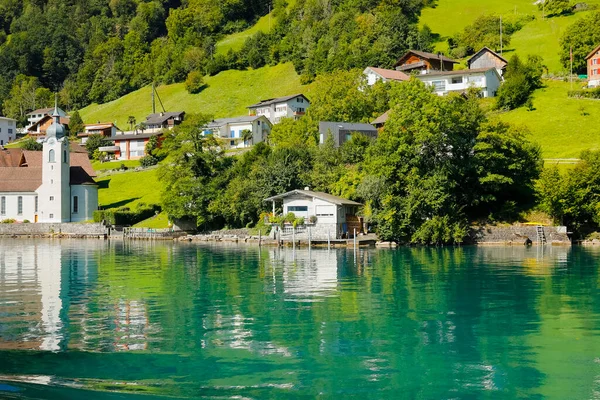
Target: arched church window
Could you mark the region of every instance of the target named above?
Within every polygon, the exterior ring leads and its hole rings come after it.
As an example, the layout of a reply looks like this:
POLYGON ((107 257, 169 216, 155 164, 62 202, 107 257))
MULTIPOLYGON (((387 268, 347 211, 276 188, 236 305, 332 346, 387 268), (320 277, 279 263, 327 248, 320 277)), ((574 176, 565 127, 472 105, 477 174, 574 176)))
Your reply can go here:
POLYGON ((49 152, 49 162, 55 162, 55 150, 51 149, 49 152))

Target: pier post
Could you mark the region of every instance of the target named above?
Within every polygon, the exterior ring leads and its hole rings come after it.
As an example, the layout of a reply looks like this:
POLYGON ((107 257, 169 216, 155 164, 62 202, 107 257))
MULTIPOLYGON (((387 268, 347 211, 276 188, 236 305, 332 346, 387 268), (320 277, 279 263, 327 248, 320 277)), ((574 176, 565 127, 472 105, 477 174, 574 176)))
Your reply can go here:
POLYGON ((259 247, 261 246, 262 238, 262 232, 263 231, 259 230, 259 247))
POLYGON ((308 230, 308 244, 310 250, 312 238, 311 233, 311 228, 309 225, 308 230))
POLYGON ((295 240, 295 227, 293 227, 292 234, 293 249, 295 250, 296 243, 295 240))
POLYGON ((356 252, 357 245, 356 232, 356 228, 354 228, 354 234, 353 238, 354 244, 354 249, 356 252))
POLYGON ((328 251, 330 248, 330 230, 328 230, 327 239, 328 247, 328 251))

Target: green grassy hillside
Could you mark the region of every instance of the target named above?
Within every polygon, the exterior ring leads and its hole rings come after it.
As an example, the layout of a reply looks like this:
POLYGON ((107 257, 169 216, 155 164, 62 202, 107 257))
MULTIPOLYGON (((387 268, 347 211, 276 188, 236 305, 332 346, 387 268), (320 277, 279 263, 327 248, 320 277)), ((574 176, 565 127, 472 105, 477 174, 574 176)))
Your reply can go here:
POLYGON ((141 171, 133 171, 115 174, 97 178, 96 181, 99 186, 99 205, 107 209, 125 206, 133 208, 139 203, 154 204, 160 204, 160 193, 161 183, 159 182, 156 169, 141 171))
POLYGON ((273 22, 271 19, 273 15, 269 14, 259 19, 255 25, 241 32, 229 35, 216 43, 216 54, 226 54, 231 49, 236 51, 241 49, 246 39, 258 32, 261 31, 266 33, 270 31, 273 22))
MULTIPOLYGON (((565 70, 559 61, 559 39, 568 25, 590 12, 578 12, 569 16, 542 19, 542 12, 529 0, 484 1, 468 0, 439 0, 437 7, 424 9, 420 21, 422 25, 428 25, 433 31, 441 36, 441 40, 437 45, 438 51, 447 49, 446 38, 460 31, 480 15, 493 13, 502 15, 509 18, 516 13, 521 14, 534 15, 536 19, 526 24, 523 29, 515 33, 504 55, 509 58, 513 52, 523 56, 530 54, 536 54, 542 57, 550 72, 556 73, 565 70)), ((593 0, 586 2, 591 5, 600 5, 600 0, 593 0)))
MULTIPOLYGON (((541 145, 544 158, 578 158, 581 151, 586 149, 595 150, 600 149, 600 127, 595 123, 600 117, 600 109, 598 100, 584 99, 574 99, 566 97, 571 85, 567 82, 557 81, 545 81, 545 87, 536 91, 533 96, 534 111, 529 111, 524 107, 497 115, 502 120, 527 127, 531 133, 530 139, 541 145)), ((578 88, 578 84, 574 82, 574 88, 578 88)))
MULTIPOLYGON (((202 92, 195 94, 189 94, 185 89, 183 83, 160 86, 157 91, 167 111, 184 111, 188 113, 204 113, 211 114, 218 118, 238 116, 247 114, 247 106, 257 102, 262 99, 288 95, 301 92, 310 93, 310 87, 301 85, 299 78, 291 63, 252 70, 243 71, 231 70, 222 72, 215 76, 204 78, 207 86, 202 92)), ((127 129, 128 116, 133 116, 139 121, 143 121, 148 114, 152 112, 151 101, 151 88, 148 86, 106 104, 93 104, 81 110, 80 113, 85 123, 90 123, 110 121, 114 122, 122 129, 127 129)), ((157 110, 161 109, 157 99, 157 110)))

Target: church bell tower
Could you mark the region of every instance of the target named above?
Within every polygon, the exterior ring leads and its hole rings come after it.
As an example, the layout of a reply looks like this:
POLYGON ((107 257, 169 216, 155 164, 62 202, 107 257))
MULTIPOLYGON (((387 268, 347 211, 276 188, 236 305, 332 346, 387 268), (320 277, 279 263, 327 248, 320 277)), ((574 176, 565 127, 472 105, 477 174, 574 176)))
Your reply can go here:
POLYGON ((60 117, 58 111, 57 100, 55 100, 55 108, 52 116, 55 120, 47 130, 43 142, 42 184, 38 190, 38 222, 70 222, 71 218, 70 207, 70 155, 69 142, 66 136, 66 129, 60 122, 60 117))

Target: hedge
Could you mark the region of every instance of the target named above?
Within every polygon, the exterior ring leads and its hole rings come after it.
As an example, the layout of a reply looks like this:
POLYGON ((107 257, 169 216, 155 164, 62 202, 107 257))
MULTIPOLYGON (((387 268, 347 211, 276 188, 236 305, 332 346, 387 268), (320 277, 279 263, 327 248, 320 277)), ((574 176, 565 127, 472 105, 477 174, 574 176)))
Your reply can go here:
POLYGON ((130 226, 149 218, 153 216, 162 209, 157 205, 153 205, 139 204, 137 208, 133 210, 126 207, 124 207, 117 209, 99 210, 94 212, 93 216, 94 222, 99 222, 106 221, 106 223, 113 225, 130 226))
POLYGON ((577 98, 579 98, 600 99, 600 87, 596 87, 598 88, 588 89, 576 90, 572 90, 568 92, 568 97, 577 98))

